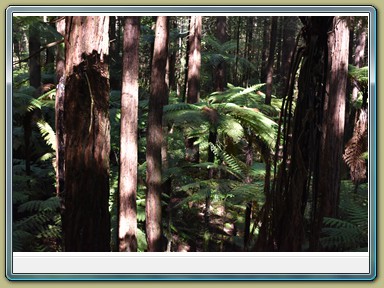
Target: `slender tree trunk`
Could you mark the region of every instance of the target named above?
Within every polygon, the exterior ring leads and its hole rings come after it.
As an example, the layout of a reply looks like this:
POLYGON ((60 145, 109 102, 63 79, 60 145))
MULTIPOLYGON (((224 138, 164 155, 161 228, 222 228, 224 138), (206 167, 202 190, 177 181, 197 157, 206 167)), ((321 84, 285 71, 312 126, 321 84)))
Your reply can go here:
POLYGON ((284 16, 283 18, 282 51, 282 55, 281 53, 282 59, 281 80, 283 83, 282 88, 280 92, 280 96, 284 94, 284 89, 288 84, 287 82, 289 78, 288 75, 289 75, 292 57, 295 46, 295 39, 297 31, 297 17, 290 17, 284 16))
MULTIPOLYGON (((245 56, 244 58, 250 62, 254 61, 253 60, 253 41, 254 21, 254 17, 249 16, 247 19, 247 27, 246 31, 247 35, 246 40, 247 38, 245 49, 245 56)), ((243 82, 243 86, 247 87, 249 85, 249 81, 251 77, 251 69, 248 65, 245 70, 243 82)))
MULTIPOLYGON (((357 38, 357 42, 356 49, 354 55, 354 65, 359 68, 363 67, 364 59, 365 44, 367 36, 365 29, 363 26, 362 19, 359 19, 357 25, 357 34, 358 34, 357 38)), ((354 101, 357 99, 358 89, 357 87, 354 87, 352 93, 352 99, 350 100, 354 101)))
POLYGON ((261 84, 266 82, 267 72, 267 67, 268 51, 268 47, 270 47, 269 43, 270 39, 270 28, 271 26, 269 22, 269 17, 265 17, 264 19, 263 28, 264 26, 263 33, 262 50, 261 55, 260 80, 261 84))
MULTIPOLYGON (((56 79, 57 87, 55 101, 55 121, 56 141, 57 145, 56 154, 56 187, 57 195, 62 202, 62 210, 64 207, 64 201, 63 197, 64 189, 65 165, 64 159, 65 155, 65 147, 64 118, 64 107, 65 85, 65 79, 64 75, 65 69, 65 51, 61 45, 57 47, 56 58, 56 79)), ((59 33, 64 36, 65 32, 65 18, 63 18, 56 22, 56 28, 59 33)))
POLYGON ((121 122, 120 145, 119 204, 119 251, 137 252, 137 224, 136 205, 137 183, 138 147, 137 139, 138 119, 138 89, 139 57, 140 17, 124 17, 123 62, 122 90, 121 103, 121 122))
MULTIPOLYGON (((188 70, 188 75, 187 80, 188 86, 187 99, 187 103, 191 104, 199 102, 200 86, 200 78, 201 56, 201 40, 202 20, 202 16, 191 16, 190 24, 189 45, 188 70)), ((199 163, 199 146, 194 144, 197 138, 186 139, 186 157, 190 162, 199 163)))
POLYGON ((276 16, 272 16, 271 27, 270 42, 269 53, 266 71, 266 89, 265 104, 270 106, 271 102, 272 89, 273 75, 274 69, 273 69, 275 53, 276 39, 277 27, 277 23, 278 17, 276 16))
MULTIPOLYGON (((226 89, 227 85, 226 64, 224 60, 223 59, 215 68, 214 75, 215 75, 214 79, 215 91, 223 91, 226 89)), ((217 18, 217 22, 216 37, 219 41, 220 43, 224 43, 229 40, 228 39, 227 28, 226 16, 218 16, 217 18)))
POLYGON ((29 40, 28 38, 29 46, 29 55, 34 55, 29 60, 29 78, 30 86, 32 86, 37 89, 41 84, 41 67, 40 60, 41 62, 40 53, 35 53, 40 50, 40 39, 39 30, 36 26, 31 25, 29 29, 29 40))
POLYGON ((162 227, 161 223, 162 219, 161 206, 162 184, 162 179, 161 175, 162 169, 161 160, 161 148, 163 140, 162 119, 162 112, 165 98, 168 92, 167 86, 165 82, 165 71, 168 53, 168 17, 162 16, 157 16, 153 59, 152 61, 151 82, 151 90, 149 102, 148 124, 147 133, 147 149, 146 153, 147 165, 147 184, 146 207, 146 227, 148 250, 154 252, 163 250, 162 239, 162 227))
MULTIPOLYGON (((174 41, 173 43, 173 48, 168 57, 169 69, 168 67, 169 73, 169 81, 168 86, 170 90, 176 91, 176 54, 177 50, 176 49, 174 41)), ((171 24, 172 29, 176 29, 177 27, 176 19, 171 18, 171 24)))
POLYGON ((109 163, 110 141, 109 106, 109 93, 108 48, 109 44, 108 35, 108 27, 109 17, 101 17, 80 16, 66 18, 66 80, 64 106, 65 113, 64 118, 66 136, 65 141, 65 211, 63 216, 64 250, 76 252, 83 251, 110 251, 110 218, 108 206, 109 198, 109 163))
MULTIPOLYGON (((29 46, 29 55, 34 55, 29 60, 29 82, 31 86, 37 89, 40 87, 41 81, 41 76, 40 53, 35 53, 40 50, 40 39, 39 32, 38 28, 31 24, 29 28, 29 36, 28 40, 29 46)), ((23 122, 24 130, 25 157, 25 164, 26 174, 29 175, 31 171, 30 166, 30 157, 31 153, 30 144, 30 140, 32 133, 32 128, 31 124, 33 113, 33 111, 27 111, 24 116, 23 122)))
MULTIPOLYGON (((186 45, 186 50, 185 52, 186 56, 184 68, 184 90, 182 102, 185 102, 187 97, 188 91, 188 72, 189 66, 188 68, 190 52, 190 42, 191 41, 187 40, 186 45)), ((191 21, 189 21, 188 28, 189 26, 188 31, 190 31, 191 27, 191 21)), ((192 20, 191 18, 190 20, 192 20)))
POLYGON ((281 67, 282 63, 281 59, 282 53, 282 44, 283 24, 283 17, 278 17, 277 33, 276 40, 276 61, 276 66, 275 70, 277 75, 276 76, 276 81, 280 86, 281 74, 281 67))
POLYGON ((241 21, 241 17, 238 17, 237 25, 236 38, 236 53, 235 58, 236 56, 235 65, 235 69, 233 77, 233 80, 235 85, 239 85, 239 81, 240 77, 238 75, 238 63, 240 52, 240 33, 241 21))
MULTIPOLYGON (((248 248, 250 237, 250 228, 252 212, 252 203, 250 200, 246 205, 245 217, 244 236, 244 251, 247 251, 249 247, 248 248)), ((248 142, 248 144, 246 148, 245 157, 245 162, 248 167, 251 167, 253 164, 253 156, 252 139, 253 138, 249 137, 248 142)), ((252 182, 252 178, 248 175, 244 182, 248 184, 252 182)))

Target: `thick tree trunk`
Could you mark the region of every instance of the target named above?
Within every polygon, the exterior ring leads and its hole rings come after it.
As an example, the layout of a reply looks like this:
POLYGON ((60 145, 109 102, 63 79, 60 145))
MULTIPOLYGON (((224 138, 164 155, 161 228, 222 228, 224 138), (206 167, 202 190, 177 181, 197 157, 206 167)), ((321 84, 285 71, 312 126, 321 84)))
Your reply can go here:
POLYGON ((66 17, 66 81, 64 105, 64 119, 66 135, 65 142, 65 208, 63 220, 64 244, 64 251, 110 251, 110 218, 108 206, 109 196, 109 163, 110 141, 109 106, 109 74, 107 61, 108 57, 108 27, 109 17, 101 17, 81 16, 81 17, 66 17))
MULTIPOLYGON (((298 84, 298 95, 293 124, 292 139, 289 146, 291 151, 284 149, 283 162, 289 159, 290 163, 283 163, 279 176, 281 180, 275 193, 279 200, 275 205, 276 216, 274 230, 274 237, 279 251, 301 251, 304 239, 304 213, 308 199, 312 171, 318 169, 317 164, 319 140, 318 127, 322 112, 322 99, 325 92, 324 88, 325 76, 327 69, 325 61, 327 54, 327 35, 331 26, 332 17, 303 17, 303 21, 307 28, 303 36, 306 42, 305 56, 302 62, 298 84)), ((318 202, 314 191, 313 202, 318 202)), ((288 122, 287 133, 291 133, 288 122)), ((292 101, 292 93, 287 101, 292 101)))
POLYGON ((147 134, 147 148, 146 152, 147 166, 147 180, 146 211, 146 227, 148 250, 153 252, 158 251, 163 251, 162 234, 162 214, 161 207, 162 181, 161 148, 163 141, 162 118, 162 112, 165 98, 168 92, 167 86, 165 82, 165 71, 168 53, 168 17, 164 16, 157 16, 154 49, 152 62, 151 81, 151 89, 149 103, 148 123, 147 134))
POLYGON ((120 145, 119 206, 119 251, 137 252, 137 224, 136 205, 137 183, 138 147, 137 139, 138 119, 138 91, 139 55, 140 17, 125 17, 124 21, 123 58, 122 92, 121 101, 121 122, 120 145))
POLYGON ((348 73, 349 34, 348 21, 343 17, 335 17, 333 21, 333 30, 328 35, 328 71, 323 116, 322 134, 320 150, 320 160, 319 193, 321 200, 323 215, 329 217, 336 217, 338 213, 340 182, 340 166, 342 159, 345 116, 346 87, 347 83, 348 73))

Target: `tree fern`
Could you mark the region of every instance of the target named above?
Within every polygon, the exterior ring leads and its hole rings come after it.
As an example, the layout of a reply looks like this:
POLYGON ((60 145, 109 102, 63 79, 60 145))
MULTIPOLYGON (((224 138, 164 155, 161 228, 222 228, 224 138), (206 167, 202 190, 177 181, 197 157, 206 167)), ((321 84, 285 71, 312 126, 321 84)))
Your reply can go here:
POLYGON ((360 195, 352 192, 352 185, 345 185, 346 183, 343 184, 348 190, 343 187, 342 186, 340 208, 340 218, 324 218, 323 224, 322 235, 320 242, 324 249, 335 251, 348 251, 363 250, 367 251, 368 241, 368 202, 366 196, 360 195))

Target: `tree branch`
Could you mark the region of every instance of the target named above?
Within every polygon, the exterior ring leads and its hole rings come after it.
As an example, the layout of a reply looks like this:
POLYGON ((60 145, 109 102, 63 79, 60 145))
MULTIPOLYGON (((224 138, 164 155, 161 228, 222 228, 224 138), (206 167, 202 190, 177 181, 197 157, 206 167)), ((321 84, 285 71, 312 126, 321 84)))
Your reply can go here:
POLYGON ((31 58, 45 49, 50 48, 59 44, 63 43, 64 41, 64 39, 62 39, 57 41, 49 43, 39 49, 39 50, 35 52, 31 55, 26 58, 22 59, 18 61, 13 62, 13 65, 16 65, 23 62, 26 62, 31 58))

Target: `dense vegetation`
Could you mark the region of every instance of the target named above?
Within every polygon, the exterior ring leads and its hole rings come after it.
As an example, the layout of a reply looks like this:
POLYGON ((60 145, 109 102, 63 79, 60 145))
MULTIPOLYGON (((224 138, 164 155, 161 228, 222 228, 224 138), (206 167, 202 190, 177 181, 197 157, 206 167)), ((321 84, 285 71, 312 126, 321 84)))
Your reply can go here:
MULTIPOLYGON (((137 157, 134 207, 137 224, 135 251, 153 251, 148 246, 148 184, 151 180, 147 164, 150 152, 155 146, 161 148, 161 191, 160 195, 161 239, 155 240, 159 251, 367 251, 368 243, 368 83, 366 19, 359 17, 202 17, 201 31, 190 29, 198 21, 193 17, 164 17, 168 24, 164 69, 154 54, 158 29, 157 17, 141 17, 138 52, 137 157), (336 62, 327 52, 327 34, 346 18, 348 35, 346 56, 349 67, 345 87, 333 84, 327 64, 336 62), (338 143, 320 127, 338 126, 337 122, 327 124, 324 103, 335 99, 323 92, 331 84, 344 102, 341 139, 340 152, 329 169, 328 159, 335 158, 323 151, 337 150, 334 145, 327 149, 327 143, 338 143), (149 123, 156 105, 163 105, 160 126, 163 140, 147 146, 149 123), (155 77, 153 62, 163 75, 165 98, 158 103, 153 101, 155 77), (332 196, 321 190, 330 175, 336 175, 334 188, 332 196), (190 60, 197 53, 201 54, 199 65, 190 60), (198 69, 199 74, 191 75, 192 67, 198 69)), ((67 40, 73 31, 61 28, 68 18, 37 17, 13 17, 13 49, 12 147, 13 251, 68 251, 74 248, 64 241, 80 241, 81 234, 69 236, 71 223, 61 221, 68 206, 59 185, 73 181, 58 177, 61 156, 56 130, 59 112, 57 98, 60 92, 59 80, 64 70, 63 58, 70 45, 67 40)), ((122 104, 124 45, 124 25, 134 25, 134 21, 125 24, 124 17, 109 18, 109 53, 108 57, 109 81, 102 90, 109 95, 105 114, 109 120, 109 136, 102 138, 111 144, 108 153, 109 190, 108 209, 109 251, 120 251, 119 228, 121 224, 121 158, 122 104)), ((91 119, 95 119, 101 105, 95 93, 102 84, 86 64, 84 82, 67 81, 65 89, 77 89, 79 98, 90 90, 91 119)), ((78 130, 79 135, 93 131, 96 120, 87 121, 81 104, 64 111, 67 126, 70 116, 77 120, 65 132, 78 130)), ((97 197, 83 191, 74 192, 85 195, 84 204, 92 206, 97 197)), ((70 177, 96 177, 78 172, 70 177)), ((73 163, 65 162, 66 168, 77 169, 73 163)))

